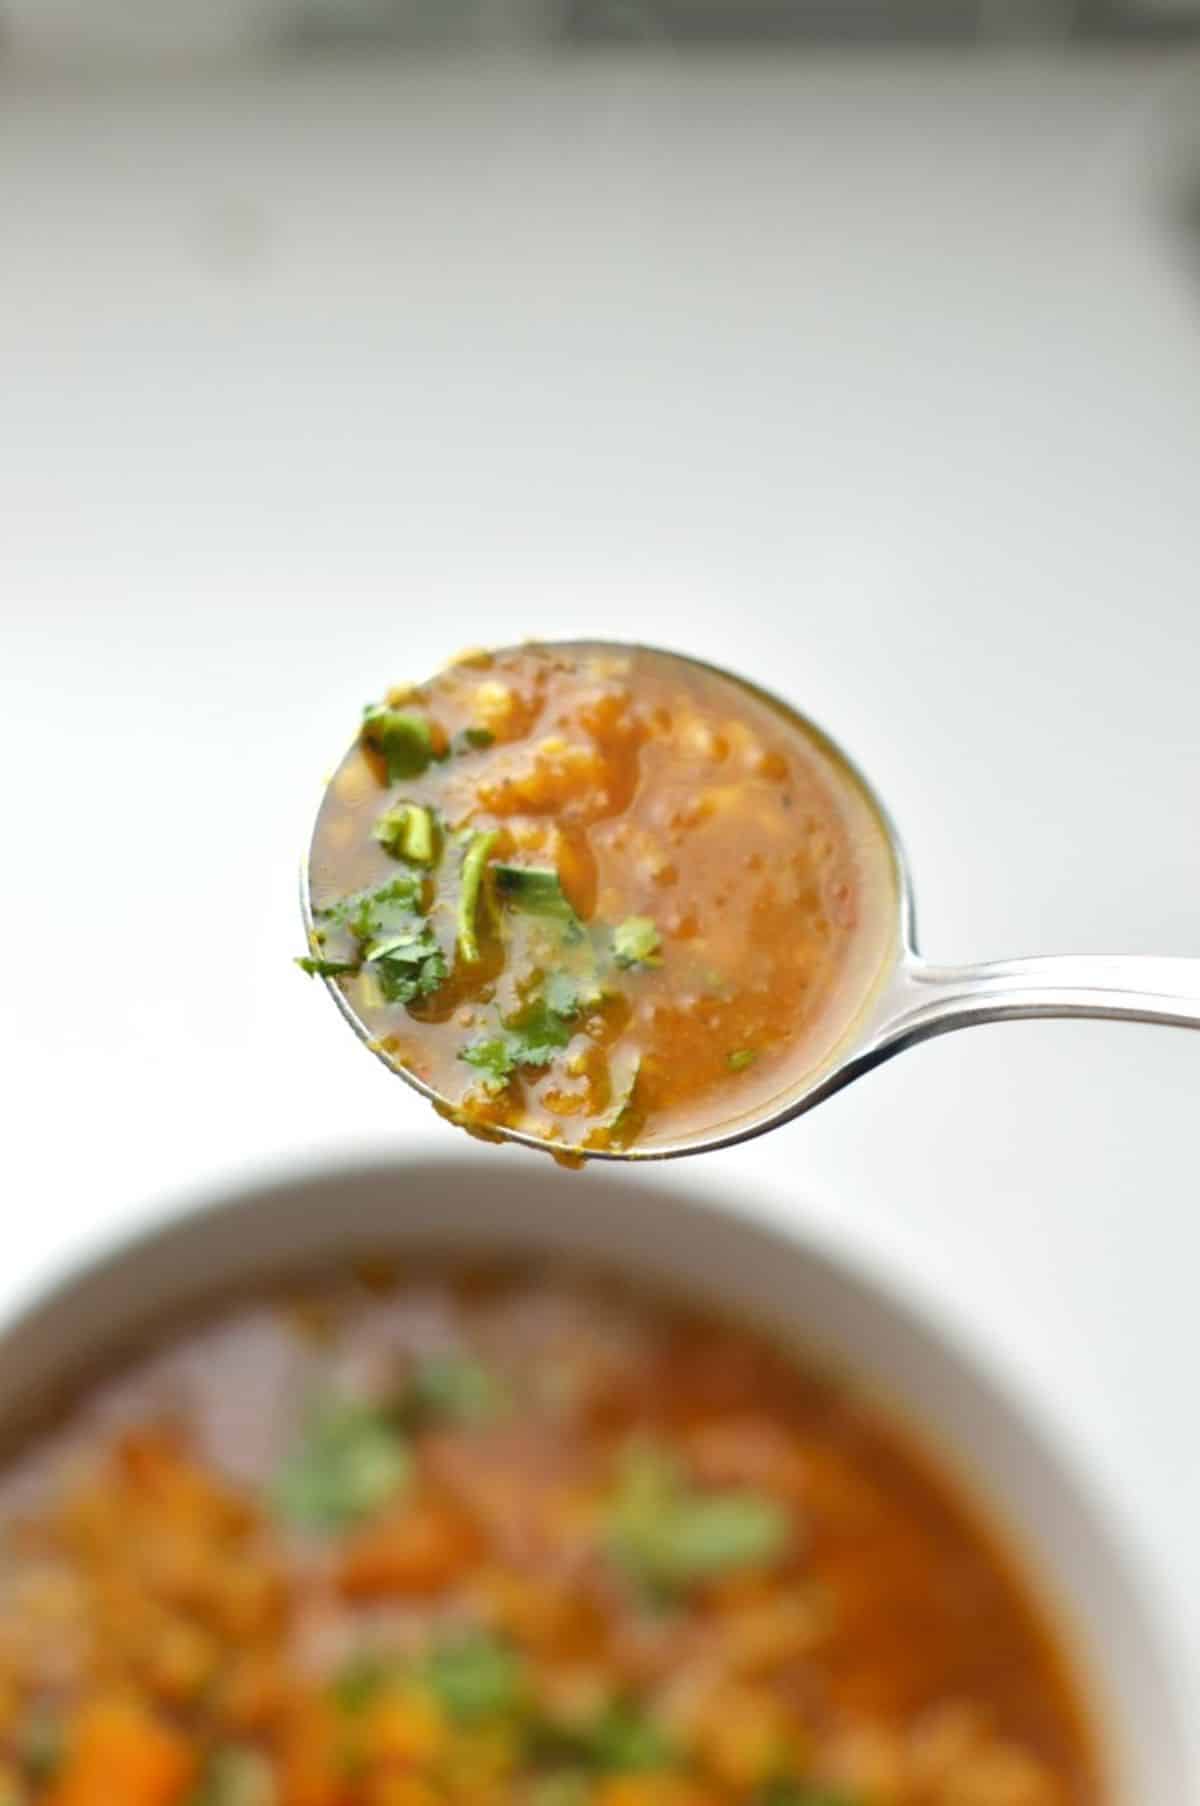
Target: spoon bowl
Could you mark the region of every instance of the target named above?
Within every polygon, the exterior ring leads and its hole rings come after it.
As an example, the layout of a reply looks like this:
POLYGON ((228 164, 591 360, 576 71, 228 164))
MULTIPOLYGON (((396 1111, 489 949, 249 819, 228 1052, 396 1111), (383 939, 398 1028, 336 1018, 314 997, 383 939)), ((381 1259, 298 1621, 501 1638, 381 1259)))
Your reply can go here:
MULTIPOLYGON (((904 1049, 933 1036, 982 1023, 1035 1017, 1095 1017, 1200 1027, 1200 959, 1144 956, 1046 956, 962 965, 929 962, 918 951, 910 869, 897 828, 874 787, 830 734, 782 698, 728 669, 678 654, 631 643, 587 642, 615 655, 641 654, 667 659, 725 680, 763 704, 821 751, 864 805, 886 855, 891 895, 889 925, 877 963, 861 985, 851 1017, 834 1042, 779 1089, 702 1130, 624 1147, 572 1148, 514 1126, 465 1122, 455 1105, 431 1084, 391 1056, 334 977, 323 979, 342 1015, 365 1045, 444 1115, 483 1139, 512 1141, 548 1153, 564 1164, 577 1165, 586 1160, 633 1161, 661 1160, 726 1148, 784 1125, 904 1049)), ((315 832, 302 870, 301 901, 306 933, 311 937, 317 924, 311 884, 317 836, 315 832)), ((575 642, 547 646, 548 651, 573 651, 575 642)))

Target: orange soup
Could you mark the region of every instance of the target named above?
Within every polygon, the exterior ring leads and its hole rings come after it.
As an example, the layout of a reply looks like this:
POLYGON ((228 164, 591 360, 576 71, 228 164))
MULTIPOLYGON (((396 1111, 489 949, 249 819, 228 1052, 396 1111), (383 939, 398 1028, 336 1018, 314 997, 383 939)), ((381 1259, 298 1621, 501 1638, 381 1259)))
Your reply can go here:
POLYGON ((468 655, 426 684, 395 690, 365 713, 359 737, 327 790, 309 860, 313 943, 303 964, 338 986, 380 1053, 433 1090, 459 1121, 483 1134, 503 1126, 582 1152, 685 1141, 746 1117, 825 1063, 871 995, 894 939, 895 879, 887 837, 863 788, 817 733, 754 690, 700 664, 658 652, 578 644, 468 655))
POLYGON ((1103 1788, 1058 1650, 1005 1556, 925 1456, 851 1387, 793 1363, 741 1327, 560 1269, 471 1270, 409 1264, 327 1279, 286 1302, 246 1299, 90 1391, 61 1426, 10 1467, 0 1495, 0 1800, 7 1806, 1104 1806, 1103 1788))

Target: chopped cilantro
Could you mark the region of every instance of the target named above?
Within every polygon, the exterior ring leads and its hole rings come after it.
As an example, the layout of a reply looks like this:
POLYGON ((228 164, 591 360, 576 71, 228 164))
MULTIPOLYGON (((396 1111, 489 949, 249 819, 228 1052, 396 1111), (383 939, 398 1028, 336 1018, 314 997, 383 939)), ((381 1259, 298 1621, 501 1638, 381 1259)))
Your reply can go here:
POLYGON ((332 929, 352 939, 355 956, 309 956, 296 962, 306 971, 328 977, 366 969, 374 975, 386 1002, 409 1003, 438 989, 447 976, 446 958, 427 919, 421 913, 421 881, 406 874, 373 891, 354 894, 316 912, 321 925, 316 939, 323 944, 332 929))
POLYGON ((458 1057, 485 1074, 483 1082, 486 1089, 497 1092, 505 1086, 519 1067, 541 1067, 550 1063, 556 1052, 566 1045, 570 1034, 564 1029, 556 1030, 552 1038, 548 1038, 550 1032, 544 1028, 533 1034, 512 1027, 498 1035, 475 1040, 460 1051, 458 1057))
POLYGON ((277 1796, 273 1769, 268 1757, 258 1750, 246 1745, 224 1745, 215 1749, 207 1760, 199 1788, 190 1797, 188 1806, 274 1806, 277 1796))
POLYGON ((457 916, 457 946, 460 957, 469 963, 478 962, 480 955, 477 931, 477 919, 484 873, 490 853, 498 835, 497 830, 482 830, 474 833, 467 844, 462 863, 457 916))
POLYGON ((333 977, 356 972, 359 968, 358 961, 336 960, 312 956, 305 956, 296 958, 295 962, 306 974, 327 977, 333 977))
POLYGON ((423 1666, 423 1678, 450 1718, 464 1724, 512 1712, 522 1701, 524 1677, 521 1661, 513 1649, 481 1629, 442 1642, 431 1651, 423 1666))
POLYGON ((755 1063, 759 1056, 757 1049, 743 1048, 730 1052, 726 1059, 730 1071, 739 1072, 747 1069, 755 1063))
POLYGON ((372 705, 365 710, 361 733, 364 744, 384 758, 389 782, 393 783, 422 775, 435 755, 430 723, 423 717, 381 705, 372 705))
POLYGON ((670 1593, 741 1568, 757 1566, 778 1556, 786 1546, 789 1530, 787 1514, 773 1499, 746 1490, 703 1492, 693 1490, 673 1459, 652 1445, 640 1444, 628 1450, 612 1509, 610 1524, 612 1552, 631 1575, 651 1591, 670 1593))
POLYGON ((610 1706, 588 1731, 584 1745, 586 1752, 596 1767, 613 1772, 633 1772, 666 1767, 675 1757, 672 1744, 660 1727, 633 1703, 616 1702, 610 1706))
POLYGON ((636 1099, 641 1073, 641 1055, 634 1058, 631 1070, 617 1093, 614 1111, 606 1126, 608 1145, 618 1148, 623 1147, 636 1133, 643 1113, 638 1109, 636 1099))
POLYGON ((424 1423, 431 1420, 479 1424, 501 1415, 507 1402, 504 1388, 489 1368, 469 1354, 460 1351, 430 1356, 420 1363, 411 1378, 403 1403, 405 1419, 424 1423))
MULTIPOLYGON (((485 1630, 467 1627, 440 1640, 408 1674, 431 1692, 448 1716, 462 1724, 506 1714, 524 1702, 525 1680, 523 1665, 517 1652, 485 1630)), ((349 1657, 331 1684, 334 1701, 345 1713, 356 1713, 371 1705, 381 1692, 406 1675, 405 1667, 395 1658, 375 1651, 364 1651, 349 1657)))
POLYGON ((470 751, 486 749, 494 743, 495 737, 491 731, 483 727, 469 726, 455 735, 451 743, 451 750, 456 754, 463 754, 470 751))
POLYGON ((421 889, 420 880, 410 875, 403 875, 372 891, 354 893, 314 912, 320 925, 319 937, 323 942, 331 929, 344 931, 362 946, 390 934, 404 932, 412 927, 414 919, 420 915, 421 889))
POLYGON ((579 1005, 574 1000, 567 1008, 557 1007, 544 994, 530 1001, 509 1023, 508 1030, 519 1045, 518 1058, 521 1064, 540 1065, 547 1064, 555 1052, 565 1047, 571 1039, 572 1023, 579 1011, 579 1005))
POLYGON ((402 803, 384 813, 373 826, 373 836, 392 857, 405 859, 420 865, 431 866, 436 862, 439 838, 437 823, 433 811, 426 806, 410 803, 402 803))
POLYGON ((436 991, 446 978, 447 968, 445 956, 430 926, 423 921, 416 930, 392 935, 371 944, 367 949, 365 959, 368 969, 377 976, 384 998, 389 1002, 409 1003, 436 991))
POLYGON ((482 1081, 486 1089, 494 1092, 503 1089, 515 1071, 518 1063, 515 1049, 507 1035, 501 1035, 475 1040, 459 1051, 458 1057, 480 1071, 484 1076, 482 1081))
POLYGON ((546 1009, 563 1019, 572 1019, 584 1005, 583 987, 575 976, 566 972, 556 971, 548 975, 542 986, 542 999, 546 1009))
POLYGON ((66 1728, 61 1714, 43 1703, 34 1707, 18 1734, 18 1753, 23 1766, 34 1781, 44 1783, 50 1781, 61 1767, 67 1748, 66 1728))
POLYGON ((555 970, 548 974, 543 983, 542 995, 548 1008, 562 1018, 571 1019, 602 1004, 608 995, 596 972, 594 959, 585 959, 586 969, 578 971, 555 970))
POLYGON ((757 1565, 775 1556, 786 1542, 787 1524, 784 1512, 774 1501, 748 1493, 728 1493, 679 1501, 665 1520, 641 1540, 640 1553, 667 1583, 683 1584, 742 1567, 757 1565))
POLYGON ((582 936, 583 926, 563 890, 558 873, 553 867, 522 866, 498 862, 493 869, 497 895, 512 908, 537 916, 550 917, 563 923, 571 940, 582 936))
POLYGON ((565 1768, 537 1777, 532 1783, 529 1794, 529 1806, 587 1806, 592 1794, 593 1782, 587 1774, 577 1769, 565 1768))
POLYGON ((859 1796, 849 1794, 839 1788, 812 1782, 800 1782, 781 1778, 772 1781, 760 1789, 754 1798, 754 1806, 865 1806, 859 1796))
POLYGON ((364 1709, 387 1687, 397 1674, 398 1666, 394 1659, 375 1651, 367 1650, 354 1653, 344 1662, 332 1680, 331 1689, 334 1701, 341 1710, 347 1713, 355 1713, 364 1709))
POLYGON ((373 891, 357 893, 332 906, 325 914, 331 922, 343 924, 358 941, 365 943, 380 939, 389 934, 404 932, 412 926, 412 918, 420 913, 422 883, 412 875, 402 875, 373 891))
POLYGON ((617 965, 627 968, 636 965, 650 966, 661 964, 661 937, 654 921, 650 917, 632 916, 619 923, 612 931, 612 950, 617 965))
POLYGON ((507 1020, 499 1034, 478 1039, 460 1051, 459 1057, 486 1074, 484 1084, 489 1090, 500 1091, 519 1066, 541 1067, 549 1064, 556 1054, 568 1045, 573 1032, 573 1023, 581 1010, 580 987, 564 975, 553 975, 547 982, 544 991, 507 1020))
POLYGON ((273 1493, 278 1507, 287 1520, 307 1529, 336 1530, 372 1513, 386 1503, 407 1481, 410 1464, 408 1450, 398 1431, 383 1413, 362 1401, 326 1401, 312 1412, 297 1445, 280 1470, 273 1493))
POLYGON ((633 1700, 611 1700, 599 1713, 585 1719, 546 1719, 533 1725, 534 1748, 540 1757, 571 1765, 567 1772, 605 1773, 638 1772, 668 1767, 676 1758, 674 1747, 660 1726, 633 1700))

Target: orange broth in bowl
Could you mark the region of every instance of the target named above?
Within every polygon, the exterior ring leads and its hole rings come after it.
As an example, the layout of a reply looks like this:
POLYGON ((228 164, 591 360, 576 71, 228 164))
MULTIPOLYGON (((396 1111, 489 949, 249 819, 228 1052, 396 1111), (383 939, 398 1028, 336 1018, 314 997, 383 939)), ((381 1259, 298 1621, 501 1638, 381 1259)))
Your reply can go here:
POLYGON ((87 1388, 60 1423, 8 1463, 0 1493, 0 1798, 6 1806, 1107 1806, 1105 1790, 1061 1653, 1006 1553, 912 1439, 849 1383, 798 1363, 737 1322, 556 1263, 482 1267, 406 1259, 328 1275, 280 1298, 244 1296, 87 1388))

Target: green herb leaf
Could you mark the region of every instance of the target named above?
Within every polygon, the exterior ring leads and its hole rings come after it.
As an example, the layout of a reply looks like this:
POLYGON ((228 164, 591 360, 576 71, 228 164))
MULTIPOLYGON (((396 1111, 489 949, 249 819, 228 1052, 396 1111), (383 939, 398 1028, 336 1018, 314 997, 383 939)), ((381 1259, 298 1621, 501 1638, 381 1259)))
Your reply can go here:
POLYGON ((249 1746, 230 1745, 217 1748, 208 1759, 199 1788, 190 1798, 189 1806, 274 1806, 278 1797, 272 1765, 263 1753, 249 1746))
POLYGON ((316 913, 321 926, 317 939, 323 942, 332 934, 351 939, 356 958, 324 956, 298 961, 304 970, 331 976, 367 967, 376 978, 385 1001, 408 1004, 437 990, 447 977, 446 959, 427 918, 421 914, 421 880, 406 874, 373 891, 354 894, 316 913))
POLYGON ((471 1065, 483 1074, 483 1084, 488 1091, 498 1092, 508 1083, 518 1064, 515 1048, 506 1034, 475 1040, 459 1051, 458 1058, 471 1065))
POLYGON ((357 961, 327 959, 313 956, 296 957, 295 962, 300 969, 310 975, 326 977, 334 977, 355 972, 359 969, 357 961))
POLYGON ((643 1120, 645 1114, 637 1107, 637 1094, 641 1073, 641 1055, 636 1055, 630 1072, 617 1092, 615 1107, 607 1125, 608 1144, 619 1149, 632 1140, 643 1120))
POLYGON ((388 781, 392 783, 422 775, 434 756, 432 734, 429 722, 421 716, 380 705, 372 705, 365 710, 361 734, 366 745, 383 757, 386 765, 388 781))
POLYGON ((589 1774, 644 1771, 667 1767, 677 1759, 677 1752, 663 1729, 634 1701, 611 1700, 598 1715, 583 1719, 542 1719, 532 1727, 534 1753, 539 1759, 556 1761, 589 1774))
POLYGON ((62 1764, 67 1748, 66 1728, 61 1714, 46 1705, 36 1705, 20 1730, 17 1738, 19 1759, 31 1778, 37 1783, 45 1783, 51 1780, 62 1764))
POLYGON ((342 1711, 352 1714, 365 1709, 396 1677, 400 1671, 397 1660, 376 1651, 361 1651, 353 1654, 343 1663, 332 1680, 330 1691, 336 1704, 342 1711))
POLYGON ((362 947, 387 935, 407 931, 421 916, 421 881, 407 873, 374 890, 355 893, 313 912, 320 926, 319 939, 324 941, 331 931, 342 930, 362 947))
POLYGON ((727 1063, 730 1070, 734 1072, 739 1072, 747 1069, 755 1063, 759 1056, 758 1050, 747 1048, 731 1051, 727 1057, 727 1063))
POLYGON ((611 1772, 636 1772, 657 1769, 667 1766, 674 1760, 675 1752, 663 1729, 634 1704, 618 1702, 612 1705, 588 1731, 585 1746, 589 1758, 596 1767, 611 1772))
POLYGON ((529 1806, 588 1806, 593 1787, 593 1780, 586 1773, 573 1769, 565 1769, 534 1778, 529 1791, 529 1806))
POLYGON ((619 923, 612 931, 612 952, 617 965, 626 968, 636 965, 653 966, 661 963, 661 937, 658 929, 651 917, 633 916, 619 923))
POLYGON ((474 833, 467 844, 462 863, 457 915, 457 944, 459 955, 467 963, 476 963, 480 956, 477 931, 477 919, 484 873, 491 850, 498 836, 498 830, 482 830, 474 833))
POLYGON ((542 1002, 546 1010, 563 1021, 573 1020, 585 1005, 585 992, 591 988, 586 982, 567 972, 555 971, 548 975, 542 984, 542 1002))
POLYGON ((429 1420, 473 1424, 484 1423, 502 1415, 507 1404, 506 1391, 489 1368, 467 1353, 447 1353, 429 1357, 420 1363, 410 1380, 403 1406, 404 1419, 426 1424, 429 1420))
POLYGON ((524 1671, 518 1655, 508 1646, 480 1629, 447 1641, 434 1648, 424 1664, 423 1677, 451 1719, 465 1724, 511 1712, 521 1704, 524 1692, 524 1671))
POLYGON ((578 1013, 577 1005, 566 1011, 556 1008, 543 996, 533 1000, 508 1022, 508 1031, 518 1045, 518 1059, 521 1064, 536 1065, 548 1064, 555 1053, 568 1045, 573 1031, 572 1024, 578 1013))
POLYGON ((611 1516, 611 1541, 614 1554, 632 1575, 651 1590, 670 1593, 741 1568, 761 1565, 781 1555, 790 1532, 787 1514, 775 1500, 749 1491, 693 1491, 675 1462, 651 1445, 635 1445, 627 1454, 611 1516))
POLYGON ((777 1555, 786 1541, 787 1525, 785 1514, 775 1502, 749 1493, 729 1493, 680 1501, 663 1522, 635 1538, 635 1554, 666 1585, 685 1585, 742 1567, 759 1565, 777 1555))
MULTIPOLYGON (((433 1647, 416 1668, 415 1677, 434 1694, 448 1715, 462 1724, 509 1713, 524 1702, 525 1676, 522 1661, 511 1647, 485 1631, 470 1629, 448 1637, 433 1647)), ((353 1714, 369 1706, 381 1692, 404 1675, 405 1669, 395 1658, 367 1650, 351 1657, 339 1671, 332 1685, 333 1698, 343 1711, 353 1714)))
POLYGON ((494 744, 495 736, 491 731, 483 727, 468 726, 455 735, 451 743, 452 752, 459 755, 476 750, 483 750, 494 744))
POLYGON ((573 1024, 580 1012, 579 987, 563 975, 554 975, 547 983, 542 995, 533 999, 507 1021, 499 1034, 478 1039, 460 1051, 459 1057, 488 1075, 483 1082, 489 1090, 498 1091, 507 1083, 519 1066, 540 1067, 549 1064, 557 1053, 567 1046, 574 1031, 573 1024))
POLYGON ((376 822, 372 830, 373 836, 392 857, 405 859, 418 865, 431 866, 436 862, 439 842, 438 826, 432 808, 412 803, 403 803, 385 812, 376 822))
POLYGON ((577 957, 578 970, 552 970, 543 981, 541 994, 549 1010, 565 1020, 571 1020, 602 1005, 611 994, 600 979, 589 943, 577 957))
POLYGON ((493 869, 494 880, 498 897, 510 907, 535 916, 548 917, 564 924, 569 939, 582 938, 583 925, 563 891, 557 870, 551 867, 523 866, 497 862, 493 869))
POLYGON ((391 935, 368 946, 365 958, 366 965, 377 977, 384 997, 389 1002, 409 1003, 438 989, 447 977, 446 958, 428 922, 422 922, 417 931, 391 935))
POLYGON ((754 1797, 754 1806, 866 1806, 859 1796, 849 1794, 838 1788, 812 1782, 802 1782, 786 1779, 777 1779, 762 1787, 754 1797))
POLYGON ((274 1490, 277 1507, 290 1522, 313 1530, 337 1530, 369 1515, 389 1501, 407 1483, 411 1460, 403 1439, 389 1419, 371 1405, 355 1401, 331 1401, 312 1411, 297 1446, 279 1473, 274 1490))
POLYGON ((549 1024, 559 1019, 547 1017, 545 1026, 532 1033, 515 1029, 506 1030, 498 1035, 474 1041, 461 1050, 458 1057, 484 1074, 484 1087, 494 1092, 504 1088, 519 1067, 541 1067, 549 1064, 569 1039, 569 1031, 556 1026, 552 1034, 549 1024))

